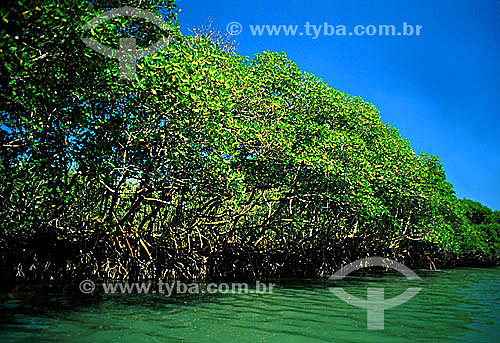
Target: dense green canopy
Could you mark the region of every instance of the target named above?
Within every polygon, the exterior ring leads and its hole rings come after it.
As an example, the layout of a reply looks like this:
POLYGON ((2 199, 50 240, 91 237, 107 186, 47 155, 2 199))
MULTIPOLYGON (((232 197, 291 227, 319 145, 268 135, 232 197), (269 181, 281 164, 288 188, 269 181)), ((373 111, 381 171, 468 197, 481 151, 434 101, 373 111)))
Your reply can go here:
MULTIPOLYGON (((4 248, 17 249, 22 242, 32 245, 22 253, 17 251, 3 258, 5 266, 16 265, 25 276, 82 272, 95 273, 103 277, 187 277, 298 274, 320 274, 359 257, 382 255, 420 266, 428 254, 498 260, 500 246, 498 213, 488 212, 489 221, 476 219, 474 203, 457 199, 437 157, 415 153, 396 130, 380 120, 379 111, 371 104, 327 86, 321 79, 302 71, 283 54, 264 52, 251 59, 231 53, 205 37, 184 37, 177 31, 163 32, 144 20, 121 18, 110 20, 89 33, 81 29, 85 23, 116 4, 93 4, 87 1, 19 0, 1 8, 0 140, 2 145, 0 172, 0 229, 4 248), (138 61, 136 80, 121 80, 118 61, 95 52, 82 42, 81 37, 93 37, 115 49, 124 33, 137 37, 138 46, 148 46, 164 34, 172 38, 169 47, 138 61), (62 263, 53 271, 27 272, 32 261, 62 263), (64 261, 55 261, 63 254, 64 261)), ((127 4, 151 10, 176 26, 174 1, 131 2, 127 4)))

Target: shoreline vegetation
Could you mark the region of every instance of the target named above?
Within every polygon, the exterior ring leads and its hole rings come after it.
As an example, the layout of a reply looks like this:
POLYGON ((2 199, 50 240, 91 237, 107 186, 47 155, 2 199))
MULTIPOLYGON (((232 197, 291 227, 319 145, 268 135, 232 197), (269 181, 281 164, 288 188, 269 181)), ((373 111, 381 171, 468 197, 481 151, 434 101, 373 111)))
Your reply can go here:
MULTIPOLYGON (((378 110, 371 104, 330 87, 314 75, 302 71, 283 54, 265 52, 250 58, 236 55, 222 35, 206 33, 188 37, 174 31, 169 47, 137 62, 137 80, 119 80, 119 63, 88 48, 81 40, 84 34, 116 49, 124 32, 137 39, 137 46, 149 46, 165 33, 140 18, 113 18, 90 32, 83 32, 81 26, 107 9, 124 6, 124 2, 108 1, 104 7, 89 1, 9 0, 1 9, 0 38, 0 145, 0 272, 4 280, 16 281, 192 279, 244 279, 327 276, 345 264, 367 256, 389 257, 413 268, 433 269, 460 266, 494 266, 500 263, 500 211, 494 211, 476 202, 457 198, 437 156, 415 153, 397 130, 381 121, 378 110)), ((128 1, 127 6, 141 7, 162 16, 178 28, 174 0, 128 1)))

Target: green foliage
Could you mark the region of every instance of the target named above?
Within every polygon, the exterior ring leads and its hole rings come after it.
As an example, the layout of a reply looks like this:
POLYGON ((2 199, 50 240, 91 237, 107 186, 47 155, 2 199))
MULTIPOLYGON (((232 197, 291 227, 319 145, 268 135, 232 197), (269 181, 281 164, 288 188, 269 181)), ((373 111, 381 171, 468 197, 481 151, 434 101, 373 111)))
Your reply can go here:
POLYGON ((472 251, 478 254, 489 256, 493 259, 498 259, 500 255, 500 211, 494 211, 483 205, 478 202, 467 199, 462 199, 460 202, 465 219, 464 218, 465 226, 469 228, 470 233, 466 238, 470 241, 468 251, 472 251))
MULTIPOLYGON (((290 263, 292 268, 313 263, 323 266, 327 257, 339 263, 374 254, 405 258, 415 244, 429 243, 448 251, 487 251, 490 256, 498 253, 497 236, 498 217, 477 205, 457 200, 438 159, 427 154, 417 155, 395 129, 383 123, 375 106, 329 87, 319 78, 302 71, 283 54, 264 52, 251 59, 226 52, 206 38, 181 36, 179 32, 169 33, 174 39, 167 48, 138 62, 136 80, 123 81, 118 78, 118 62, 92 51, 82 41, 84 23, 106 10, 87 1, 18 1, 2 9, 0 108, 0 136, 2 147, 0 224, 3 235, 28 238, 41 232, 52 232, 63 241, 116 239, 112 249, 129 251, 132 259, 154 261, 149 250, 170 249, 178 255, 183 251, 200 265, 218 256, 248 255, 298 257, 290 263)), ((140 35, 139 44, 148 45, 163 33, 143 22, 123 18, 106 23, 90 35, 112 47, 124 33, 140 35)), ((174 1, 141 1, 141 7, 159 13, 176 26, 174 1)), ((273 261, 262 273, 275 273, 281 262, 273 261)))

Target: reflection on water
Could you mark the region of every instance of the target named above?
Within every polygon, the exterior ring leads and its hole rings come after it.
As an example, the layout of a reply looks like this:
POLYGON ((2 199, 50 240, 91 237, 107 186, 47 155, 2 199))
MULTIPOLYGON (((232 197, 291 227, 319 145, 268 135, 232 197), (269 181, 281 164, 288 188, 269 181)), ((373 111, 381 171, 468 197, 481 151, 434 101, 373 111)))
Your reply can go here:
POLYGON ((410 342, 500 342, 500 268, 487 269, 461 269, 432 272, 419 272, 422 282, 408 281, 398 274, 387 274, 358 277, 348 277, 339 282, 309 280, 279 283, 270 294, 242 294, 166 297, 158 295, 122 295, 95 297, 60 296, 55 291, 42 294, 18 294, 2 295, 0 309, 0 342, 134 342, 239 342, 410 342), (409 287, 423 287, 419 294, 403 305, 385 311, 385 330, 369 332, 366 328, 366 310, 350 306, 334 296, 327 287, 342 287, 353 295, 366 299, 366 287, 384 287, 386 298, 398 295, 409 287))

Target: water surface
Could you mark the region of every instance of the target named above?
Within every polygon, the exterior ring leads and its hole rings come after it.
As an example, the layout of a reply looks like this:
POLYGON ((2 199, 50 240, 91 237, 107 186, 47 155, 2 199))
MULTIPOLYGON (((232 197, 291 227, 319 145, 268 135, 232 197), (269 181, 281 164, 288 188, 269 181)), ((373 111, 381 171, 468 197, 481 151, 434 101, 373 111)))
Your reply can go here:
POLYGON ((236 294, 165 297, 158 294, 143 295, 75 296, 53 290, 42 294, 32 295, 11 293, 3 296, 0 307, 0 342, 93 342, 129 342, 133 343, 152 342, 239 342, 288 342, 477 342, 500 342, 500 268, 482 269, 469 268, 431 272, 418 272, 423 281, 408 281, 399 274, 368 275, 348 278, 336 283, 317 280, 307 280, 277 283, 272 294, 236 294), (420 293, 405 304, 385 311, 385 329, 379 331, 367 330, 366 310, 350 306, 334 296, 327 287, 339 287, 356 296, 366 298, 366 287, 384 287, 386 299, 398 295, 409 287, 422 287, 420 293))

